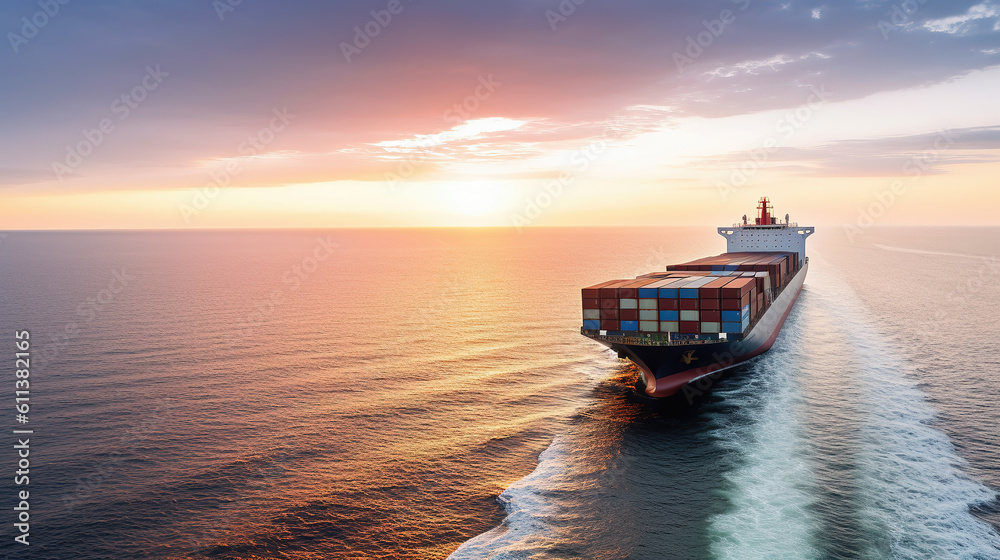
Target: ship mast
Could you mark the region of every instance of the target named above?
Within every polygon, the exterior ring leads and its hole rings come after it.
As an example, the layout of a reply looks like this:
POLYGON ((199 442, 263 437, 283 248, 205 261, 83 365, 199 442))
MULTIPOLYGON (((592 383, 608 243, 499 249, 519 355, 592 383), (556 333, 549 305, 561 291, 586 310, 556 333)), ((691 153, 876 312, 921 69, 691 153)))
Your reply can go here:
POLYGON ((767 196, 759 198, 757 209, 758 209, 758 216, 756 222, 757 225, 773 225, 773 215, 772 217, 773 208, 767 196))

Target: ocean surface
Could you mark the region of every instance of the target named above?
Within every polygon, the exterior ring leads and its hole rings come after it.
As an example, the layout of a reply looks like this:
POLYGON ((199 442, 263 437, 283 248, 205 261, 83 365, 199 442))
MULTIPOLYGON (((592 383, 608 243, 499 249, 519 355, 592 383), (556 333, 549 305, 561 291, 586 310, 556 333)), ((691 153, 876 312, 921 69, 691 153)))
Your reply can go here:
POLYGON ((717 559, 1000 559, 1000 321, 1000 229, 872 229, 850 242, 839 228, 822 228, 809 241, 810 269, 802 294, 773 349, 721 380, 703 406, 682 416, 644 407, 628 397, 638 370, 580 334, 579 288, 660 269, 669 264, 725 251, 713 228, 581 229, 493 229, 137 232, 10 232, 0 240, 0 333, 8 338, 5 385, 14 391, 14 331, 31 332, 30 412, 27 424, 16 423, 12 393, 7 400, 9 429, 30 429, 30 485, 14 486, 16 436, 9 434, 0 455, 5 557, 39 559, 717 559), (17 489, 30 489, 30 546, 13 542, 17 489))

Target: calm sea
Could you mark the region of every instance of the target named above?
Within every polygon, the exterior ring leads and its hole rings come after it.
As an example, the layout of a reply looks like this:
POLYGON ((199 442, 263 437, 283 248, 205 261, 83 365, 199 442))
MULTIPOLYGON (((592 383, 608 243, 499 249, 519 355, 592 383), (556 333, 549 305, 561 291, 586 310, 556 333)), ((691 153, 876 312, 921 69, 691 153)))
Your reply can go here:
POLYGON ((580 334, 579 287, 724 251, 712 228, 542 229, 522 233, 492 229, 221 232, 11 232, 0 240, 0 336, 7 336, 8 426, 30 430, 30 485, 15 487, 15 436, 9 434, 0 457, 4 537, 0 550, 11 558, 52 559, 365 559, 860 558, 1000 559, 1000 406, 1000 342, 1000 229, 887 229, 867 231, 852 243, 835 227, 810 238, 810 269, 804 290, 773 350, 717 384, 712 397, 692 414, 676 417, 642 407, 628 398, 637 370, 580 334), (14 331, 31 332, 30 412, 27 425, 14 422, 14 331), (30 546, 14 543, 16 490, 30 489, 30 546))

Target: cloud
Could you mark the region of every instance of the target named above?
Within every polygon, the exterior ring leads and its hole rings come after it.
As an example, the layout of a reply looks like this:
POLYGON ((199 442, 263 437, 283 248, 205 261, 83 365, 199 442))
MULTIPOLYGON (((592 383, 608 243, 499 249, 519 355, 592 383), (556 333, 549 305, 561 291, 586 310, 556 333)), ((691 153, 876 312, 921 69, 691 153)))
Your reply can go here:
POLYGON ((418 135, 413 138, 401 140, 389 140, 378 142, 373 145, 392 151, 431 148, 444 144, 467 141, 481 138, 486 134, 515 130, 525 125, 528 121, 511 119, 500 117, 491 117, 464 122, 446 131, 434 134, 428 134, 418 135))
POLYGON ((972 33, 978 28, 977 24, 984 20, 990 25, 985 26, 985 30, 1000 31, 1000 5, 988 2, 972 6, 963 14, 956 15, 943 18, 925 21, 923 27, 932 32, 956 35, 964 35, 972 33))
MULTIPOLYGON (((946 172, 943 167, 956 164, 989 163, 1000 161, 1000 126, 941 131, 937 133, 894 137, 846 140, 809 147, 778 147, 768 158, 768 167, 782 170, 797 175, 824 177, 898 176, 905 174, 908 165, 919 162, 922 174, 938 174, 946 172)), ((702 160, 703 164, 728 166, 739 165, 752 157, 751 152, 736 152, 702 160)))
MULTIPOLYGON (((810 4, 722 0, 627 0, 583 3, 553 32, 544 12, 560 8, 557 0, 513 0, 487 3, 458 0, 425 0, 409 3, 347 64, 342 51, 385 5, 384 1, 338 2, 307 0, 291 4, 242 2, 221 21, 209 1, 191 0, 154 4, 107 0, 69 4, 18 53, 0 52, 0 74, 15 78, 0 83, 0 118, 6 125, 0 141, 0 167, 26 168, 25 186, 49 175, 50 163, 108 114, 112 101, 138 83, 147 64, 160 64, 170 75, 81 166, 79 175, 105 176, 107 184, 139 181, 163 168, 198 169, 203 161, 236 157, 241 140, 264 125, 273 107, 286 107, 299 116, 268 149, 320 161, 331 177, 376 166, 389 149, 418 149, 419 142, 439 143, 442 156, 454 149, 495 158, 505 153, 529 153, 592 136, 614 121, 638 134, 687 116, 720 117, 799 105, 803 87, 825 85, 838 101, 941 82, 997 63, 997 34, 985 27, 996 4, 977 2, 928 2, 913 16, 920 25, 884 40, 877 22, 892 15, 891 2, 810 4), (501 85, 466 118, 468 123, 529 122, 507 130, 473 132, 442 118, 449 109, 474 95, 483 75, 492 75, 501 85), (682 52, 728 9, 734 19, 680 72, 670 54, 682 52), (974 23, 977 33, 961 32, 974 23)), ((36 8, 34 4, 3 3, 0 18, 11 31, 36 8)), ((293 181, 299 172, 289 158, 286 177, 293 181)))

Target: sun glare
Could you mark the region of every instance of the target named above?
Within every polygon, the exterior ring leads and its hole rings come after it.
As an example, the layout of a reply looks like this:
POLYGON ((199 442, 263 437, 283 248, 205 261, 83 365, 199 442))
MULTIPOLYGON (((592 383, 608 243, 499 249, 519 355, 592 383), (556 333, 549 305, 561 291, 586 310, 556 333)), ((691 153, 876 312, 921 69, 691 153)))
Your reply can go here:
POLYGON ((489 182, 465 182, 452 185, 445 189, 445 196, 447 200, 447 206, 451 212, 462 216, 473 217, 485 216, 497 213, 504 209, 507 201, 507 193, 503 186, 497 183, 489 182))

